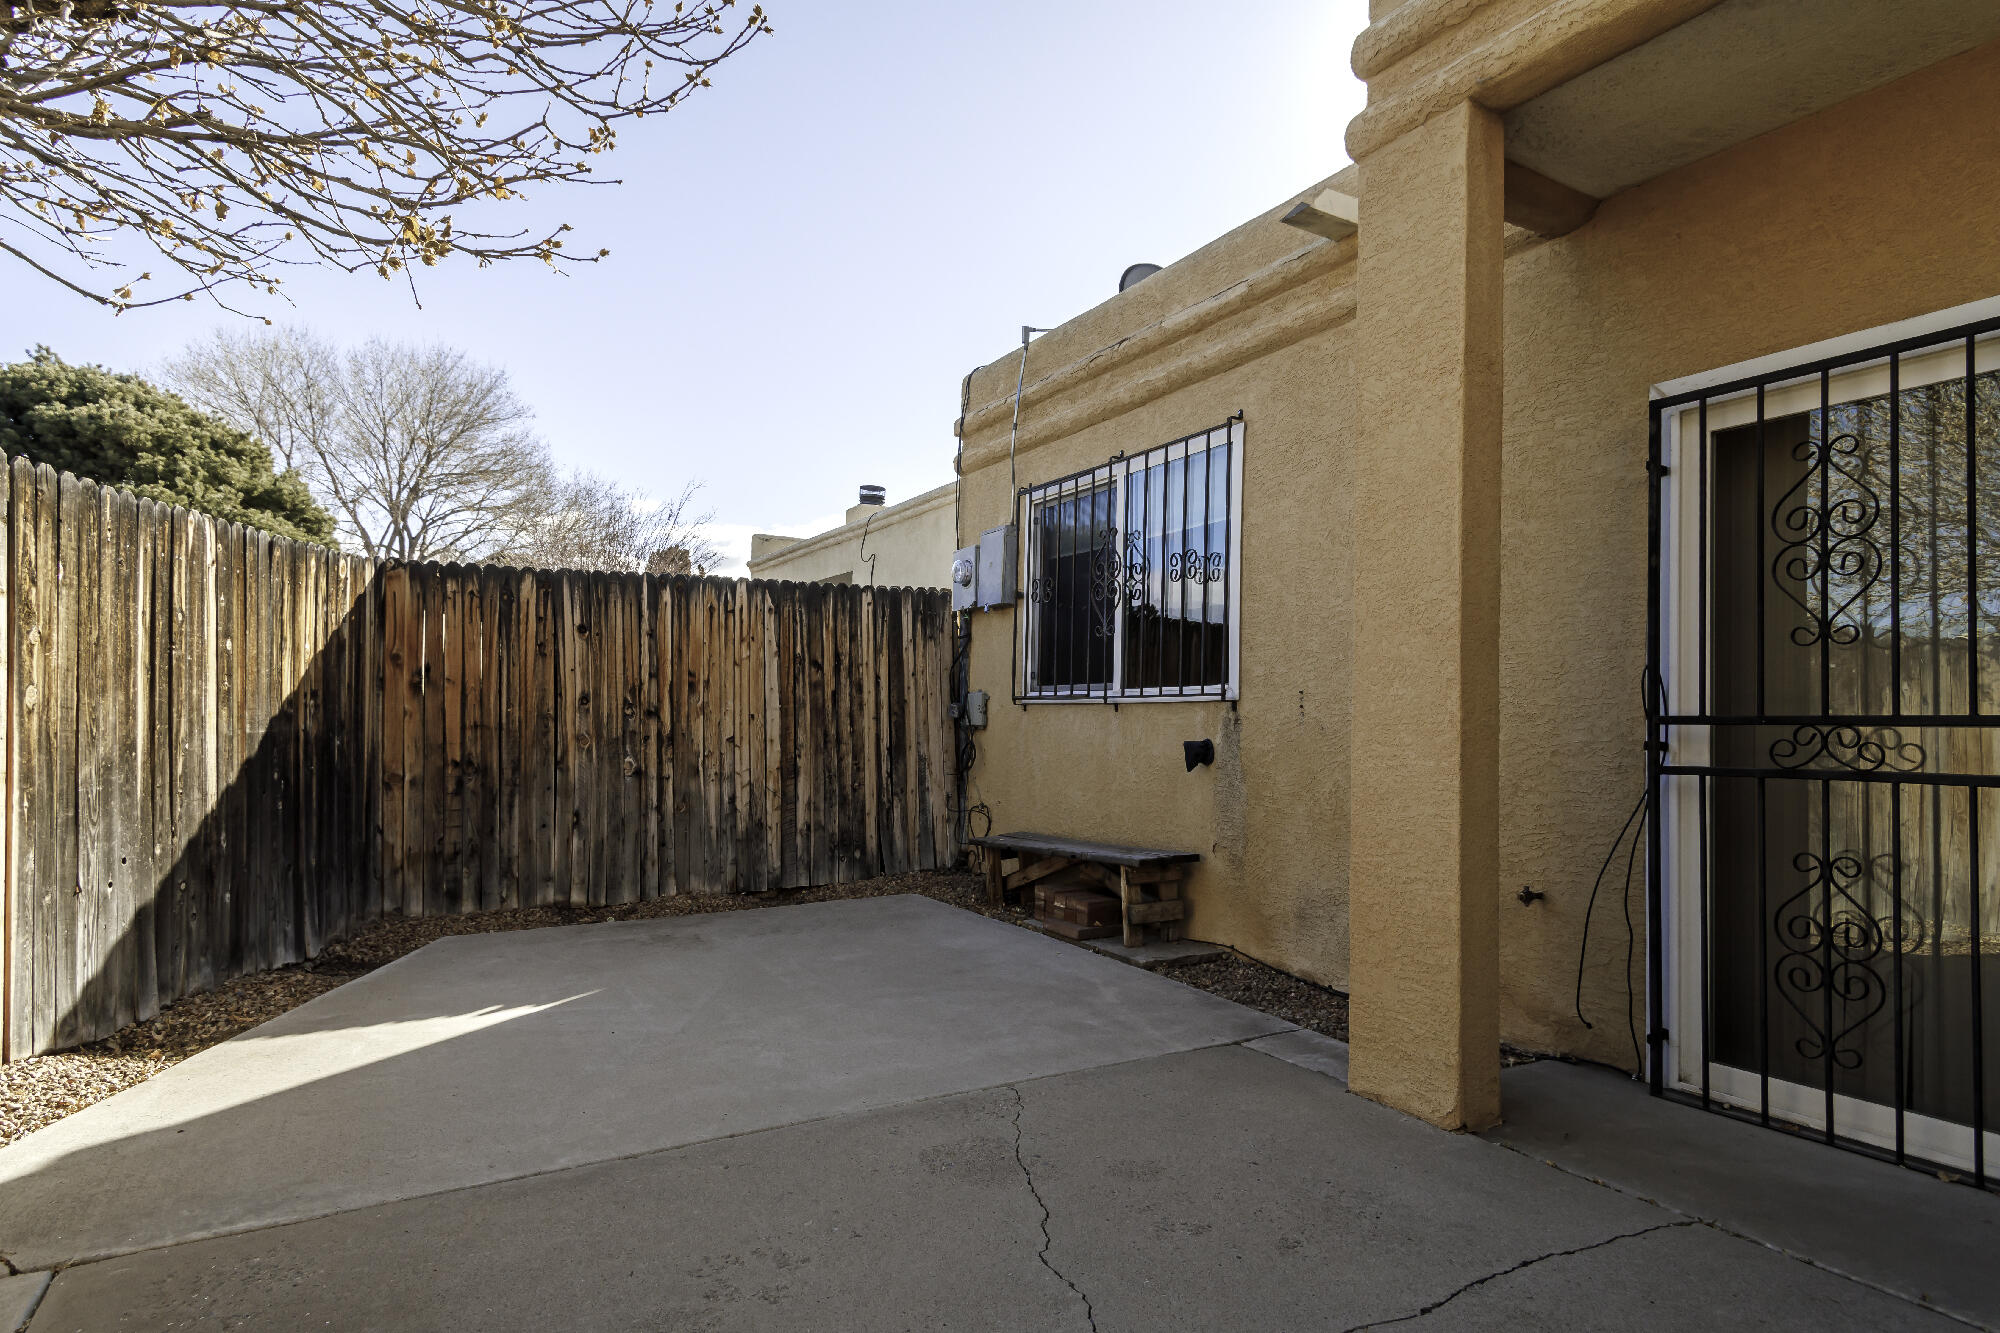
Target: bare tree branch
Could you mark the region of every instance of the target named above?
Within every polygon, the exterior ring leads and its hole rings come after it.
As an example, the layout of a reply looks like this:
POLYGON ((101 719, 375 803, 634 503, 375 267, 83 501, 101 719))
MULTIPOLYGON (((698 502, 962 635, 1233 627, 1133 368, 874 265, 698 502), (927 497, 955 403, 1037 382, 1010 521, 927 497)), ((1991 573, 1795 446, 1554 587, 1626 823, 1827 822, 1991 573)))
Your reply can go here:
POLYGON ((557 480, 546 501, 536 505, 509 543, 489 558, 522 567, 587 569, 658 573, 703 573, 721 562, 722 553, 706 533, 714 513, 695 509, 700 483, 691 481, 671 500, 660 502, 591 473, 575 472, 557 480))
POLYGON ((761 5, 726 23, 736 0, 667 4, 646 0, 162 0, 0 0, 0 248, 69 289, 121 311, 205 294, 218 300, 243 283, 277 294, 282 266, 314 262, 390 276, 412 264, 433 265, 456 252, 481 264, 532 257, 557 268, 605 257, 564 252, 565 223, 545 232, 492 230, 484 215, 540 184, 597 182, 590 159, 615 149, 619 122, 667 112, 708 82, 713 67, 771 29, 761 5), (182 275, 170 290, 149 297, 110 242, 122 236, 182 275))

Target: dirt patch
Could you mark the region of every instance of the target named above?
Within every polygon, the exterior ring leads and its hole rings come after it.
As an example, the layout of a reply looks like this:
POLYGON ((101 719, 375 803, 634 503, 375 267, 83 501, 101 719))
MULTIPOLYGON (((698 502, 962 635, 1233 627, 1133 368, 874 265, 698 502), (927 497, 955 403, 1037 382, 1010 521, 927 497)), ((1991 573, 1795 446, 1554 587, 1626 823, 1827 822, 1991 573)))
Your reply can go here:
MULTIPOLYGON (((439 918, 385 918, 330 946, 312 961, 232 979, 209 992, 182 998, 154 1018, 78 1048, 0 1066, 0 1144, 7 1143, 148 1078, 178 1062, 443 937, 614 921, 666 918, 816 902, 914 893, 995 919, 1022 926, 1027 918, 1020 908, 988 908, 980 875, 925 872, 877 878, 853 884, 764 895, 683 896, 615 906, 530 908, 439 918)), ((1346 1038, 1347 997, 1257 963, 1233 958, 1174 968, 1161 974, 1331 1036, 1346 1038)))

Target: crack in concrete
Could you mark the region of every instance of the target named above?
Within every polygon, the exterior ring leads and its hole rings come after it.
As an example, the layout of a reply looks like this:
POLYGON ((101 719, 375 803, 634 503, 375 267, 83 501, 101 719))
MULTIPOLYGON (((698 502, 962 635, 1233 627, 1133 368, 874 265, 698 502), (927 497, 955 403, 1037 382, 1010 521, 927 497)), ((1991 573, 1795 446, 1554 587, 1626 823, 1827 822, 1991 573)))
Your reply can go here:
POLYGON ((41 1288, 29 1302, 21 1320, 12 1333, 28 1333, 35 1317, 52 1288, 54 1274, 52 1273, 44 1282, 41 1288))
POLYGON ((1013 1125, 1014 1133, 1013 1149, 1016 1162, 1041 1213, 1039 1225, 1042 1236, 1042 1244, 1037 1256, 1039 1262, 1076 1295, 1082 1304, 1088 1327, 1096 1333, 1094 1309, 1088 1295, 1048 1258, 1053 1241, 1049 1228, 1051 1213, 1035 1182, 1022 1150, 1023 1134, 1022 1119, 1024 1101, 1018 1087, 1008 1084, 1007 1089, 1014 1097, 1013 1125))
POLYGON ((1984 1333, 1991 1333, 1995 1326, 1981 1323, 1934 1304, 1927 1300, 1857 1275, 1807 1255, 1733 1228, 1718 1218, 1699 1215, 1640 1194, 1635 1191, 1535 1154, 1504 1140, 1488 1138, 1487 1142, 1578 1180, 1684 1217, 1715 1232, 1759 1247, 1833 1276, 1984 1333))
POLYGON ((1533 1256, 1508 1267, 1485 1275, 1466 1283, 1443 1297, 1411 1313, 1349 1327, 1343 1333, 1357 1333, 1423 1318, 1468 1292, 1485 1284, 1528 1268, 1548 1260, 1576 1255, 1606 1247, 1619 1242, 1665 1230, 1701 1225, 1699 1221, 1691 1218, 1683 1221, 1663 1223, 1631 1232, 1618 1234, 1583 1246, 1533 1256))
POLYGON ((19 1276, 21 1272, 6 1254, 0 1252, 0 1266, 6 1271, 1 1275, 10 1276, 19 1276))

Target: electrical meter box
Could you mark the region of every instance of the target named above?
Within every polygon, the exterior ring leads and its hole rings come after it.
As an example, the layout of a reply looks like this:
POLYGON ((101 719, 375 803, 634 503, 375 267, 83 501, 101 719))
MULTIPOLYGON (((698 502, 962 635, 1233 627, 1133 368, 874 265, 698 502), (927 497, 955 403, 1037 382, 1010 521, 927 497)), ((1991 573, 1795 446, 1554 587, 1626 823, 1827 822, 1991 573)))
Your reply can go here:
POLYGON ((1012 606, 1016 599, 1016 572, 1018 560, 1017 528, 1012 524, 983 531, 978 547, 974 587, 974 603, 980 610, 1012 606))
POLYGON ((960 549, 955 552, 952 565, 950 586, 953 612, 971 611, 975 605, 975 586, 977 577, 979 548, 975 546, 960 549))

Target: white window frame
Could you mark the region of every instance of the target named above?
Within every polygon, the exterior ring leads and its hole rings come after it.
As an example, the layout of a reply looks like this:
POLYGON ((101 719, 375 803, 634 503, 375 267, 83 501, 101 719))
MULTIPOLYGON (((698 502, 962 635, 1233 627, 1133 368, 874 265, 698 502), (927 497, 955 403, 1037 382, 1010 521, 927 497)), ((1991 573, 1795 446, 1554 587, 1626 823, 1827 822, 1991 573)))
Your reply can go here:
MULTIPOLYGON (((1093 703, 1235 701, 1240 695, 1242 605, 1241 581, 1244 445, 1244 422, 1240 412, 1230 420, 1135 455, 1117 457, 1097 468, 1022 489, 1017 516, 1023 572, 1022 617, 1016 640, 1017 703, 1093 703), (1084 496, 1106 488, 1111 491, 1110 512, 1117 519, 1125 514, 1127 486, 1154 466, 1166 466, 1227 442, 1229 453, 1225 555, 1227 671, 1222 684, 1190 687, 1126 687, 1122 681, 1127 613, 1122 594, 1110 647, 1111 681, 1092 685, 1041 687, 1032 678, 1044 627, 1024 574, 1040 556, 1030 551, 1036 509, 1070 496, 1084 496)), ((1119 528, 1119 565, 1123 577, 1123 528, 1119 528)))

